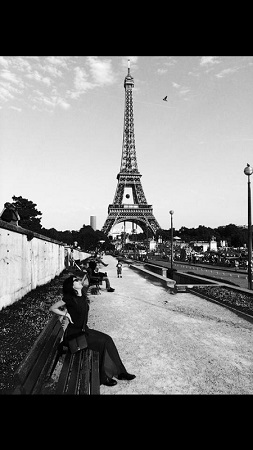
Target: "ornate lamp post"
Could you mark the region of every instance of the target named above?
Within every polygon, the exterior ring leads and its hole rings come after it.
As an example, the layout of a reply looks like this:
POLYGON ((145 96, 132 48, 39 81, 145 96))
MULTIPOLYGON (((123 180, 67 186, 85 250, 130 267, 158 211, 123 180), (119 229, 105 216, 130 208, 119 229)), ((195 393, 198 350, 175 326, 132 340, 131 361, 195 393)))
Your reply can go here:
POLYGON ((175 211, 171 210, 169 212, 171 216, 171 270, 173 270, 173 216, 174 212, 175 211))
POLYGON ((248 163, 247 166, 244 170, 245 175, 249 176, 248 177, 248 289, 252 290, 252 269, 251 265, 252 261, 252 234, 251 213, 251 188, 250 177, 253 173, 253 169, 248 163))

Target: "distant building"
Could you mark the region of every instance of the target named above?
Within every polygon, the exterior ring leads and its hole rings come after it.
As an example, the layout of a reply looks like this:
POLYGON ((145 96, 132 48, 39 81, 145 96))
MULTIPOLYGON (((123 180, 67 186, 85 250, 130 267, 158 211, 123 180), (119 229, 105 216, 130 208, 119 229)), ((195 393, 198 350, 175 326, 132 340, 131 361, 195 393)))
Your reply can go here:
POLYGON ((199 250, 203 252, 210 251, 217 251, 217 242, 215 238, 212 238, 209 242, 203 241, 192 241, 190 242, 190 246, 193 248, 199 248, 199 250))
POLYGON ((217 252, 217 243, 216 238, 212 237, 212 238, 209 243, 210 248, 209 249, 217 252))
POLYGON ((149 245, 150 251, 156 250, 157 244, 155 240, 153 239, 152 238, 149 242, 149 245))
POLYGON ((92 230, 96 231, 96 216, 90 216, 90 226, 94 229, 92 230))

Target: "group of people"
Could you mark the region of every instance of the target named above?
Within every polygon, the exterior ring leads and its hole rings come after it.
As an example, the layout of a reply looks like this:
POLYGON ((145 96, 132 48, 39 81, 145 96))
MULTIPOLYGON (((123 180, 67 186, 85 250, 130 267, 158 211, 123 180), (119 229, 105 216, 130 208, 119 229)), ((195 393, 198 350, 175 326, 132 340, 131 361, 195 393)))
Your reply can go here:
MULTIPOLYGON (((128 373, 121 359, 113 339, 109 335, 97 330, 89 328, 87 324, 89 309, 89 302, 87 294, 87 290, 84 285, 85 275, 79 271, 75 271, 75 274, 72 274, 65 279, 63 283, 63 295, 62 300, 58 301, 50 307, 50 311, 60 316, 65 316, 68 320, 68 324, 65 330, 62 344, 69 348, 69 341, 75 337, 85 335, 88 347, 92 350, 99 352, 99 366, 100 384, 108 386, 115 386, 118 382, 114 379, 132 381, 136 376, 132 374, 128 373)), ((97 265, 96 257, 92 258, 81 267, 85 270, 91 268, 92 272, 101 277, 101 279, 106 281, 107 291, 112 292, 115 290, 110 287, 108 288, 109 279, 106 273, 102 272, 96 271, 97 265)), ((121 269, 117 268, 117 271, 121 269)))

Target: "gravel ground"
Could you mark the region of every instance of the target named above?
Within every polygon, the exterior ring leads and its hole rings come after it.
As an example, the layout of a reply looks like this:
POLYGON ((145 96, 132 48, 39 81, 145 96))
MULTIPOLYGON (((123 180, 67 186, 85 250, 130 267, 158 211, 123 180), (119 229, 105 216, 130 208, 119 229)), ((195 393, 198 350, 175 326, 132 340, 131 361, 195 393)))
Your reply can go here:
MULTIPOLYGON (((123 361, 128 371, 136 374, 136 379, 130 382, 121 381, 114 387, 101 386, 101 395, 172 394, 252 394, 253 325, 225 308, 202 299, 190 293, 183 293, 172 295, 158 283, 150 281, 130 269, 127 265, 123 265, 123 279, 118 279, 116 275, 116 259, 107 255, 104 261, 110 264, 106 269, 115 292, 110 294, 103 288, 100 295, 91 297, 89 326, 109 334, 113 337, 123 361)), ((0 352, 1 356, 0 379, 0 394, 10 394, 13 389, 12 379, 14 372, 51 316, 48 310, 50 305, 61 298, 62 283, 67 271, 46 285, 36 289, 14 304, 0 311, 0 352)), ((205 293, 235 304, 235 297, 232 291, 215 287, 205 293)), ((252 303, 245 293, 236 299, 237 305, 252 311, 252 303)))
POLYGON ((39 287, 27 294, 20 300, 5 308, 0 311, 0 394, 9 394, 13 391, 14 387, 12 380, 14 372, 28 352, 36 339, 48 321, 52 314, 49 312, 49 308, 53 303, 62 298, 62 284, 67 272, 64 272, 49 283, 43 286, 39 287))
POLYGON ((253 316, 253 294, 235 291, 222 286, 219 287, 215 286, 206 286, 195 286, 192 290, 198 293, 205 295, 210 298, 218 301, 225 305, 235 308, 237 310, 253 316))

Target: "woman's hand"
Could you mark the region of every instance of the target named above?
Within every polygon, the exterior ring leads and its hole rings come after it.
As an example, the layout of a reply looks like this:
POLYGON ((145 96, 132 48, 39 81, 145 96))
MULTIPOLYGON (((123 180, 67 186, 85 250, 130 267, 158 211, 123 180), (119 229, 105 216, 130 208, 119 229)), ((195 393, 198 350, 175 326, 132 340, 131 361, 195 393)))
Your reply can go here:
POLYGON ((65 314, 66 319, 67 317, 69 321, 73 324, 74 323, 71 318, 70 314, 67 312, 66 316, 65 314))

